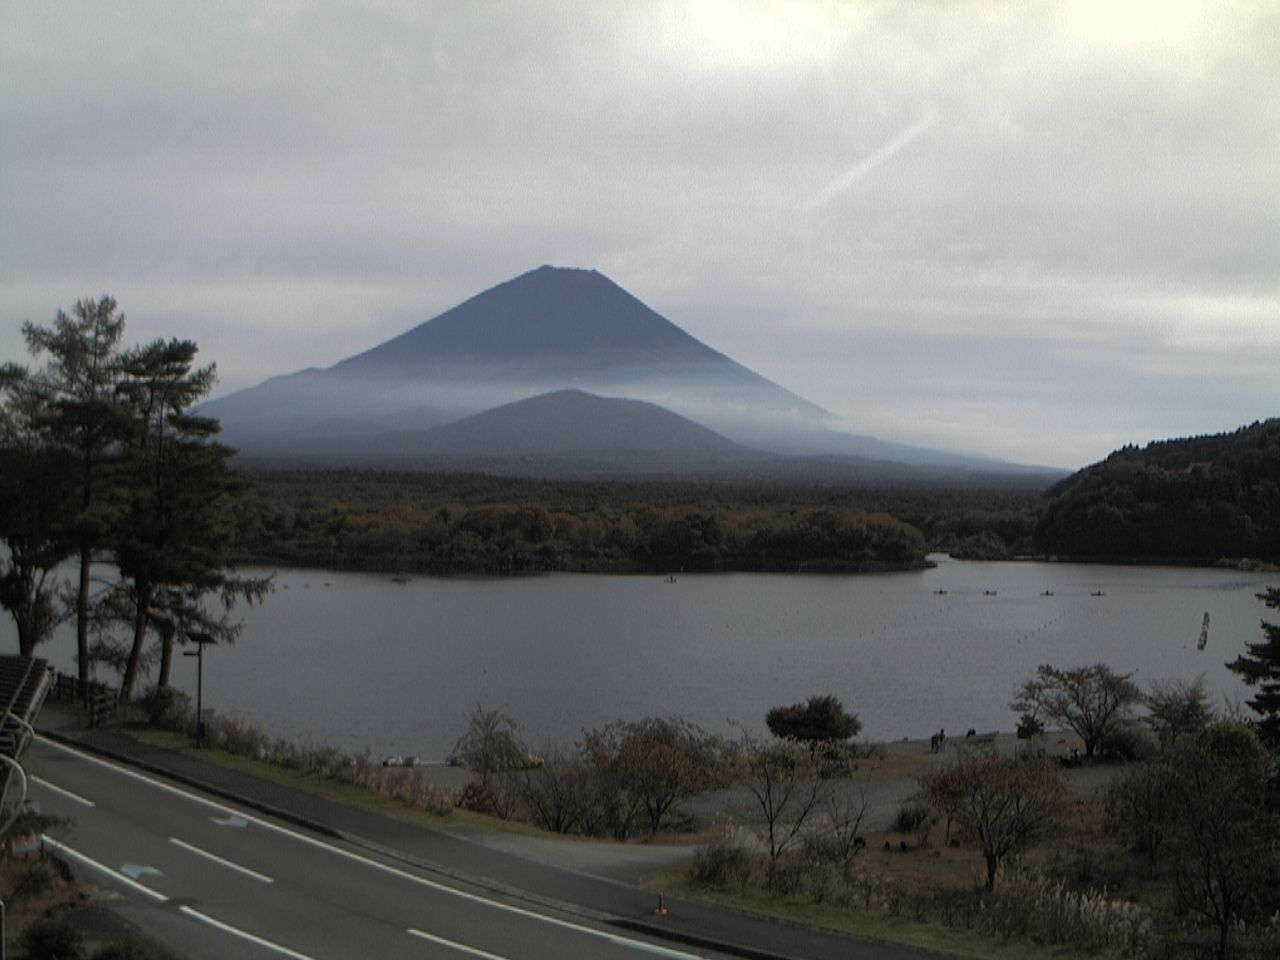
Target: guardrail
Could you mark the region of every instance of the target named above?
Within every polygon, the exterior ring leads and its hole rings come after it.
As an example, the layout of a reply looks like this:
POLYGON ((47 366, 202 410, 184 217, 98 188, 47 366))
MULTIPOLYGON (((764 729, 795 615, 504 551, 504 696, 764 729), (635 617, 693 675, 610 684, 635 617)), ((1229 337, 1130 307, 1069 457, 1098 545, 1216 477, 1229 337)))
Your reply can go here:
POLYGON ((56 676, 52 693, 55 699, 67 703, 84 705, 91 726, 99 726, 114 714, 118 706, 118 692, 99 681, 87 683, 86 697, 81 697, 80 692, 81 688, 79 680, 76 676, 59 672, 56 676))

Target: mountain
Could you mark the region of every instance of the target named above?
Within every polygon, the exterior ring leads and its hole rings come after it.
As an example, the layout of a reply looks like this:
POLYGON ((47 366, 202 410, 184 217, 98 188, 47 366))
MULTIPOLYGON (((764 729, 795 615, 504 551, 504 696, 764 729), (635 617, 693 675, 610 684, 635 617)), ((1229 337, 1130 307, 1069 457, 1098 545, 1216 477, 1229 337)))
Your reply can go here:
MULTIPOLYGON (((491 455, 495 437, 504 436, 509 455, 534 443, 545 455, 558 433, 544 416, 553 405, 576 407, 568 434, 589 435, 586 394, 655 404, 686 424, 675 430, 673 418, 651 433, 681 450, 689 426, 700 426, 729 442, 782 457, 828 456, 988 473, 1016 472, 1019 468, 999 461, 900 445, 831 430, 833 415, 697 340, 597 271, 543 266, 485 291, 394 338, 325 369, 305 369, 203 404, 200 413, 220 419, 225 441, 253 459, 412 459, 491 455), (492 409, 547 395, 555 397, 529 409, 506 410, 493 420, 471 419, 492 409), (495 424, 541 415, 537 428, 499 430, 495 424)), ((559 450, 556 458, 585 453, 559 450)), ((609 408, 610 423, 619 409, 609 408)))

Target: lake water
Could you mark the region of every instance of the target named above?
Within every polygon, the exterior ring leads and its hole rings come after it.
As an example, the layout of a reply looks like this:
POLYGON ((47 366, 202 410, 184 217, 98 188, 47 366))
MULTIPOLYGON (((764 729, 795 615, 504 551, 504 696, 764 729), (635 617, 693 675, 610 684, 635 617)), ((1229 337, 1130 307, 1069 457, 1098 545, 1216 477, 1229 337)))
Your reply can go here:
MULTIPOLYGON (((1204 675, 1216 704, 1241 701, 1249 692, 1222 664, 1262 638, 1259 621, 1270 612, 1254 595, 1280 576, 1215 570, 1025 563, 979 563, 939 558, 935 570, 879 575, 685 575, 672 585, 659 576, 554 575, 523 579, 416 578, 400 584, 386 576, 279 570, 275 590, 261 606, 237 611, 247 626, 237 645, 205 651, 205 706, 252 716, 276 735, 375 753, 444 758, 476 704, 510 713, 533 747, 573 744, 584 728, 654 715, 683 717, 713 732, 731 734, 737 724, 759 731, 768 708, 831 692, 864 720, 864 738, 885 739, 1013 728, 1017 717, 1007 706, 1021 684, 1042 662, 1067 667, 1102 661, 1142 682, 1204 675), (1207 649, 1196 649, 1204 613, 1211 617, 1207 649)), ((67 626, 40 652, 63 670, 73 669, 74 633, 67 626)), ((174 683, 194 693, 196 662, 179 659, 174 683)), ((0 650, 17 650, 13 626, 6 618, 0 629, 0 650)))

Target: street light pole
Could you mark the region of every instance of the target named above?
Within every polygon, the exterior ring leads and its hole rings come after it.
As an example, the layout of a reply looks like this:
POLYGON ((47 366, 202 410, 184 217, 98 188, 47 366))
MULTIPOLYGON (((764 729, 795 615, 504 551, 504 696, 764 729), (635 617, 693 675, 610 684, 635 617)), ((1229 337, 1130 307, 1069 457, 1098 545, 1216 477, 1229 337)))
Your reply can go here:
POLYGON ((195 748, 200 749, 202 742, 204 730, 204 724, 202 710, 202 695, 203 651, 206 646, 217 642, 209 632, 188 631, 187 637, 198 646, 195 652, 188 651, 184 652, 184 656, 195 656, 197 660, 197 708, 196 717, 195 748))

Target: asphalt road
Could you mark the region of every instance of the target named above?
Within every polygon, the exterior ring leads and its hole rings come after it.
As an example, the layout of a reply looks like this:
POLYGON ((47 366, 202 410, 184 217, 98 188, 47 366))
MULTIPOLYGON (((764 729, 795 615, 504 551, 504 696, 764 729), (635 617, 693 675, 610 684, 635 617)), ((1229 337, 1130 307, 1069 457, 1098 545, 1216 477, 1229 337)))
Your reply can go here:
POLYGON ((155 939, 189 960, 232 958, 492 958, 496 960, 552 960, 556 958, 716 958, 724 955, 704 950, 686 950, 571 916, 500 898, 492 893, 379 858, 370 852, 300 831, 41 738, 23 758, 32 777, 31 795, 44 812, 69 821, 48 831, 45 845, 59 852, 87 881, 119 889, 129 900, 126 913, 155 939))

